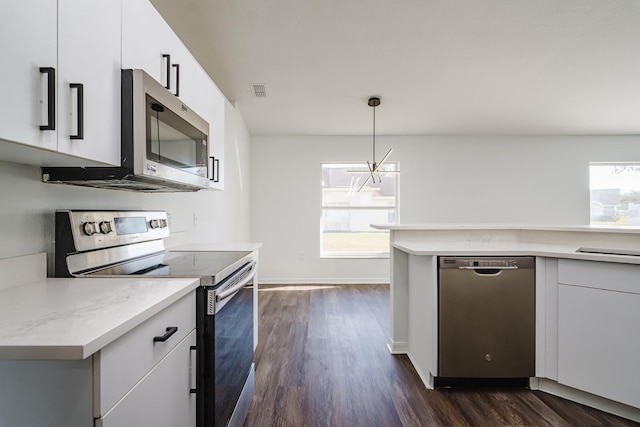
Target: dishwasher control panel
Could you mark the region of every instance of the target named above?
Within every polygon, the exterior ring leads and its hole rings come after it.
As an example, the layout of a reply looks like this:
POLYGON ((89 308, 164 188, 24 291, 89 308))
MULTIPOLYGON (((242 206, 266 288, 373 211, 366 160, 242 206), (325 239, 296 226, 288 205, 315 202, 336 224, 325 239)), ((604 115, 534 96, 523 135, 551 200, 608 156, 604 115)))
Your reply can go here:
POLYGON ((461 268, 465 269, 474 268, 491 268, 495 269, 508 268, 534 268, 535 263, 535 259, 531 257, 439 257, 439 268, 444 269, 453 268, 457 269, 461 268))

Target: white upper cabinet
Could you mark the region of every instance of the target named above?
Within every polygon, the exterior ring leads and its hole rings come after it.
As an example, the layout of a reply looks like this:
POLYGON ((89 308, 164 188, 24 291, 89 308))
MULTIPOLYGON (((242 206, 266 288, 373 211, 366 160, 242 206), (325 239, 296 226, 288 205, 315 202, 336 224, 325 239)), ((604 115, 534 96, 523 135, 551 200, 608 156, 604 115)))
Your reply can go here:
POLYGON ((123 2, 122 25, 122 69, 142 69, 167 88, 190 108, 209 123, 209 175, 211 188, 223 190, 224 124, 224 111, 225 101, 224 96, 190 52, 148 0, 128 0, 123 2))
POLYGON ((123 5, 122 28, 122 69, 142 69, 176 95, 188 106, 202 116, 201 110, 203 106, 204 88, 198 78, 198 72, 204 73, 195 59, 162 17, 148 0, 126 0, 123 5))
POLYGON ((211 188, 220 190, 224 190, 224 183, 225 133, 225 98, 218 88, 214 87, 214 94, 212 100, 212 116, 209 121, 210 128, 209 139, 214 142, 210 146, 210 159, 212 163, 212 174, 211 188))
POLYGON ((19 1, 2 0, 3 24, 0 28, 0 81, 4 101, 0 105, 0 160, 47 166, 83 166, 120 165, 121 125, 121 69, 143 69, 209 123, 209 175, 212 189, 224 189, 224 120, 225 98, 197 61, 148 0, 57 0, 27 0, 19 1))
POLYGON ((210 188, 220 190, 224 190, 224 163, 225 131, 225 98, 214 83, 210 80, 207 74, 203 72, 194 77, 194 81, 198 81, 198 77, 203 78, 200 85, 207 90, 200 95, 204 94, 207 96, 200 96, 202 116, 209 124, 209 168, 210 188))
POLYGON ((83 0, 58 0, 58 102, 60 114, 58 121, 58 151, 78 157, 90 159, 113 165, 120 165, 120 129, 121 67, 120 63, 121 49, 121 1, 83 0), (82 84, 81 89, 73 86, 82 84))
POLYGON ((4 160, 52 166, 89 166, 103 164, 120 165, 120 91, 121 1, 79 0, 60 0, 56 2, 45 0, 3 1, 3 24, 0 28, 0 51, 3 57, 0 68, 4 102, 0 105, 0 138, 17 144, 0 143, 0 160, 4 160))
POLYGON ((47 97, 49 75, 54 79, 51 89, 55 91, 55 74, 57 65, 56 18, 57 13, 56 2, 45 0, 28 0, 18 1, 2 0, 2 25, 0 25, 0 50, 2 57, 0 64, 0 79, 3 100, 0 104, 0 139, 28 144, 50 150, 57 150, 57 136, 54 119, 51 130, 41 130, 41 126, 45 127, 49 124, 47 119, 48 111, 55 112, 55 96, 50 103, 47 97), (46 68, 51 74, 45 74, 46 68))
POLYGON ((167 41, 170 28, 151 4, 146 0, 128 0, 123 2, 122 19, 122 69, 142 69, 159 82, 167 87, 167 70, 171 68, 171 51, 176 47, 167 41))

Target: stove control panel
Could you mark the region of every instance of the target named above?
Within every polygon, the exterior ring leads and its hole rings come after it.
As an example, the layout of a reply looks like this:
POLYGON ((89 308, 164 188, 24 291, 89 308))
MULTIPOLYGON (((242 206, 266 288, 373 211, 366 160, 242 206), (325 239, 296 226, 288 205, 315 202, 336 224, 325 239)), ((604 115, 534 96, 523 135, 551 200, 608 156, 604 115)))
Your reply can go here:
POLYGON ((72 239, 74 252, 79 252, 105 248, 161 239, 169 236, 169 228, 167 212, 162 211, 56 211, 56 235, 64 239, 72 239))

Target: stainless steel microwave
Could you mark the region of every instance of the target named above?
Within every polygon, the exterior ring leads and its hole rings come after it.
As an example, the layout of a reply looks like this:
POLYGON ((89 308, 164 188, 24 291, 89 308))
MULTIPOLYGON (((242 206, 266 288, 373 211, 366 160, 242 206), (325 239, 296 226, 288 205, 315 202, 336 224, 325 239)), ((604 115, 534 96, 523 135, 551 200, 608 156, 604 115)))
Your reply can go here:
POLYGON ((209 168, 209 124, 171 92, 143 71, 137 70, 122 70, 121 127, 121 165, 117 167, 63 167, 43 168, 43 181, 104 188, 151 192, 196 191, 210 187, 209 168))

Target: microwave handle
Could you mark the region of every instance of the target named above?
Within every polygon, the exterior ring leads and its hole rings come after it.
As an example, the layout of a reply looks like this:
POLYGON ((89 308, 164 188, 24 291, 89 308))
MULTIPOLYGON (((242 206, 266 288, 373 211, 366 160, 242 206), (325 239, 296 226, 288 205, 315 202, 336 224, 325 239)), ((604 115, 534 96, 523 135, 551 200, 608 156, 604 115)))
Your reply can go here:
POLYGON ((166 62, 166 84, 165 88, 170 91, 170 82, 171 62, 170 55, 168 54, 162 54, 162 58, 167 61, 166 62))
POLYGON ((180 72, 179 74, 180 69, 180 65, 178 64, 172 64, 172 68, 173 66, 176 70, 176 87, 175 96, 178 97, 179 97, 179 93, 180 77, 180 72))

